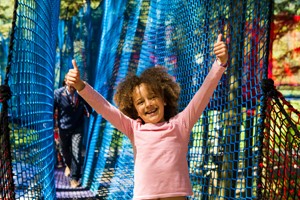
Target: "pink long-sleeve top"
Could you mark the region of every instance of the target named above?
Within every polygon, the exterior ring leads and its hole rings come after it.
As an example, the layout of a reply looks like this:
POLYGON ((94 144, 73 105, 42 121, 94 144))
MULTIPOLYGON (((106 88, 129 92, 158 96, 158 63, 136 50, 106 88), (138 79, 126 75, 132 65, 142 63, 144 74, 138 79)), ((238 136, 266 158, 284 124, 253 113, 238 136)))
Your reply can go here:
POLYGON ((88 84, 79 93, 92 107, 115 127, 129 138, 133 146, 135 163, 134 172, 134 200, 161 198, 180 196, 189 196, 193 194, 188 171, 188 164, 186 158, 188 150, 188 144, 191 130, 201 115, 208 103, 221 78, 225 68, 220 66, 215 62, 200 88, 196 93, 186 108, 168 121, 155 124, 147 123, 143 125, 140 119, 135 120, 126 116, 111 104, 88 84))

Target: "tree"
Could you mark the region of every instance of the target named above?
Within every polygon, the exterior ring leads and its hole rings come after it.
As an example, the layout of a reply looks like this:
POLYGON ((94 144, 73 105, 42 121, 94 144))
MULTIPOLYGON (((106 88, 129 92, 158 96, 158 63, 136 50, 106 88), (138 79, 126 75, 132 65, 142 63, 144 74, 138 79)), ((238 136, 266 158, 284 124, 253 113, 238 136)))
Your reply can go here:
POLYGON ((60 13, 60 19, 64 20, 68 20, 72 17, 78 14, 79 10, 87 3, 91 5, 92 8, 97 8, 100 4, 102 0, 61 0, 60 13))
POLYGON ((9 37, 9 33, 11 29, 12 25, 13 14, 14 6, 13 8, 14 2, 14 0, 9 0, 1 2, 0 7, 1 12, 0 15, 0 35, 3 35, 4 38, 8 38, 9 37))

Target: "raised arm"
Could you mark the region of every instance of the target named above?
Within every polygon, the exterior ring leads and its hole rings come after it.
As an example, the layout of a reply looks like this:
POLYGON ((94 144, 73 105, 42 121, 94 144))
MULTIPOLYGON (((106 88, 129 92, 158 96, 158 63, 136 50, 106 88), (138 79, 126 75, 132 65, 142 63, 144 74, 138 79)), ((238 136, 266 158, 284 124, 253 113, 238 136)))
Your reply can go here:
POLYGON ((192 99, 186 108, 180 114, 182 118, 186 123, 189 129, 191 129, 197 121, 208 104, 210 99, 218 84, 218 83, 227 67, 228 57, 228 53, 227 46, 222 40, 222 34, 219 34, 217 41, 214 45, 214 53, 216 56, 216 60, 201 86, 192 99))
POLYGON ((82 80, 81 80, 80 76, 80 72, 77 65, 75 60, 71 60, 74 68, 69 70, 69 71, 66 76, 66 84, 72 86, 77 90, 79 95, 99 114, 108 121, 116 128, 120 131, 127 135, 131 140, 132 137, 132 133, 131 126, 132 120, 126 116, 114 106, 107 101, 103 96, 82 80))

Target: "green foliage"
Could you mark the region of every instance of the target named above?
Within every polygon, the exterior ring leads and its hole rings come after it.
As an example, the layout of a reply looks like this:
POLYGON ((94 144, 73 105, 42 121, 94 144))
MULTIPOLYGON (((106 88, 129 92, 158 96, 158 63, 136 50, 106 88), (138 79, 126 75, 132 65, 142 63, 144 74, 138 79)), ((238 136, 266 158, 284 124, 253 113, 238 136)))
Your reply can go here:
MULTIPOLYGON (((88 2, 89 2, 91 7, 95 9, 99 6, 102 0, 61 0, 60 17, 60 18, 64 20, 68 20, 72 17, 78 14, 79 10, 88 2)), ((0 34, 1 34, 6 38, 8 38, 12 25, 13 16, 14 8, 14 0, 5 0, 7 1, 2 0, 0 4, 0 11, 1 9, 0 16, 0 34)))
POLYGON ((4 1, 1 1, 0 6, 0 11, 1 9, 0 16, 0 34, 1 34, 6 38, 10 37, 9 36, 9 33, 11 29, 13 16, 14 4, 14 0, 8 0, 4 1))
POLYGON ((35 144, 39 139, 38 135, 36 132, 36 131, 29 129, 20 127, 16 124, 10 124, 9 126, 11 130, 10 135, 11 137, 12 147, 17 148, 19 148, 30 145, 31 144, 35 144))
POLYGON ((76 16, 81 8, 88 2, 89 2, 92 8, 97 8, 100 4, 102 0, 65 0, 61 0, 60 13, 60 19, 64 20, 68 20, 74 16, 76 16))
POLYGON ((300 1, 298 0, 275 0, 274 7, 274 14, 276 15, 285 13, 286 14, 300 15, 300 1))
POLYGON ((79 10, 82 8, 85 3, 85 1, 83 0, 61 0, 60 11, 60 19, 67 20, 68 20, 72 17, 78 14, 79 10))
POLYGON ((283 37, 289 32, 293 30, 300 30, 300 24, 295 18, 295 16, 300 15, 300 1, 298 0, 275 0, 274 7, 274 14, 273 18, 276 23, 278 28, 279 29, 275 31, 275 40, 278 40, 283 37))
POLYGON ((90 4, 91 2, 91 8, 95 9, 99 6, 102 1, 103 0, 91 0, 90 4))

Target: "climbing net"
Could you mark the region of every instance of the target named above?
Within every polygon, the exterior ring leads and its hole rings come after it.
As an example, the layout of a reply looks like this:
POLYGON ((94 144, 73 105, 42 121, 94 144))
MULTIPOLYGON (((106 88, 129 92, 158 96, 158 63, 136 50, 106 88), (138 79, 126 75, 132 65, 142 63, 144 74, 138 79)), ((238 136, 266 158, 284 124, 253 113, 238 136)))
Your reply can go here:
MULTIPOLYGON (((146 68, 161 65, 165 66, 181 85, 180 110, 184 109, 203 81, 214 59, 212 49, 218 34, 222 33, 230 54, 229 66, 218 86, 209 105, 192 131, 187 158, 194 195, 190 199, 248 199, 255 198, 270 199, 280 197, 286 199, 299 198, 299 114, 278 92, 271 93, 261 85, 267 77, 269 33, 272 8, 271 1, 267 0, 230 1, 222 0, 216 2, 195 0, 187 1, 178 0, 140 1, 131 0, 118 2, 102 1, 96 9, 92 9, 88 1, 78 15, 70 20, 58 20, 59 1, 41 1, 16 1, 14 22, 6 76, 6 80, 1 87, 1 152, 0 191, 3 198, 55 199, 56 193, 54 177, 54 165, 55 161, 53 135, 53 89, 61 83, 64 73, 69 69, 72 57, 76 58, 83 74, 83 78, 112 103, 115 85, 131 71, 138 74, 146 68)), ((125 137, 99 115, 90 116, 88 132, 85 137, 86 153, 82 180, 82 184, 100 198, 111 199, 131 199, 133 186, 133 151, 129 140, 125 137)))

